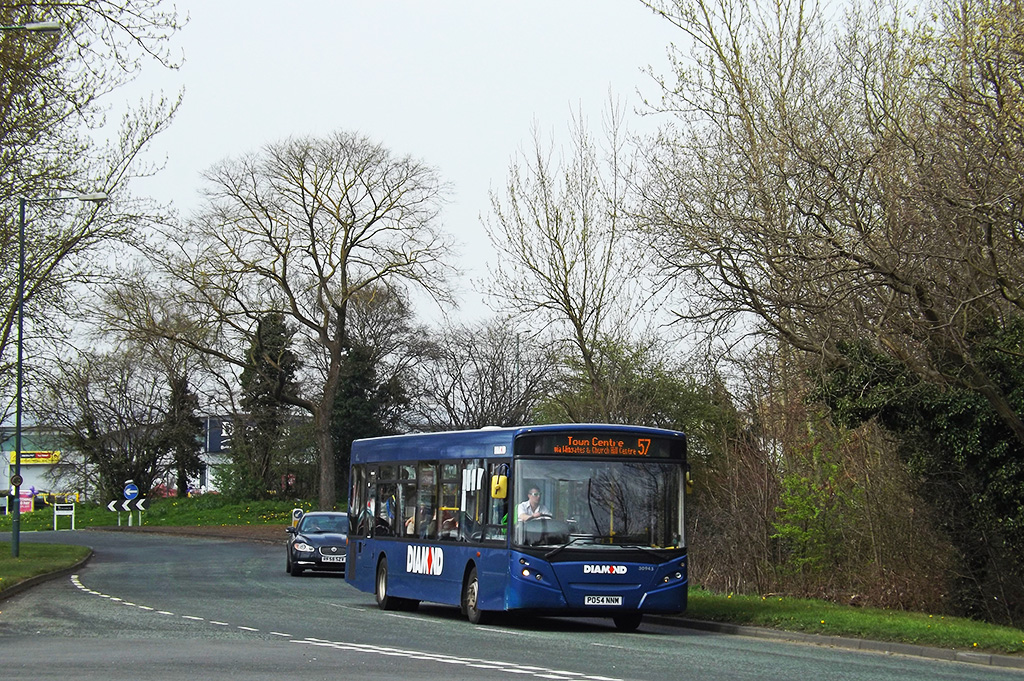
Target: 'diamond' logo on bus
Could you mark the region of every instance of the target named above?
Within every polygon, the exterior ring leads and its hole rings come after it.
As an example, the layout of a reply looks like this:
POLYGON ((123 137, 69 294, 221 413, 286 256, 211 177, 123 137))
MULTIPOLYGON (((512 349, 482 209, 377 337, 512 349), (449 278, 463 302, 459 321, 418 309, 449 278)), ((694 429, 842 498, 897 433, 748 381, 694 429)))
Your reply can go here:
POLYGON ((443 550, 439 547, 417 546, 407 546, 407 572, 416 574, 431 575, 438 576, 442 574, 444 561, 443 550))
POLYGON ((627 574, 627 567, 623 565, 597 565, 591 564, 589 565, 584 565, 583 570, 584 574, 627 574))

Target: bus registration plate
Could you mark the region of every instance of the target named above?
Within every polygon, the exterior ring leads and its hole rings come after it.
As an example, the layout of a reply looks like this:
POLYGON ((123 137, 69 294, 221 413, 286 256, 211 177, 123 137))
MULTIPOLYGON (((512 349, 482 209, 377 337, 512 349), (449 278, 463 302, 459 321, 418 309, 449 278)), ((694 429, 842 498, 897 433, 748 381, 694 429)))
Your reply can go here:
POLYGON ((599 606, 618 606, 622 605, 622 596, 611 596, 589 595, 585 596, 584 604, 588 606, 592 605, 599 606))

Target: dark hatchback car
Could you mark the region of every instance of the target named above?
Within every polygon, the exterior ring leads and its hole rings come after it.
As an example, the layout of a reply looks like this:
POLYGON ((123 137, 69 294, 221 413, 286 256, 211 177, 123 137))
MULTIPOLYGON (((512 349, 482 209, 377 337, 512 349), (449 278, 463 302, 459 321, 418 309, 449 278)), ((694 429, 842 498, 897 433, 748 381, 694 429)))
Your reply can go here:
POLYGON ((296 527, 285 528, 290 535, 287 544, 287 572, 294 576, 299 576, 306 570, 339 572, 344 575, 347 556, 348 517, 346 513, 317 511, 304 514, 296 527))

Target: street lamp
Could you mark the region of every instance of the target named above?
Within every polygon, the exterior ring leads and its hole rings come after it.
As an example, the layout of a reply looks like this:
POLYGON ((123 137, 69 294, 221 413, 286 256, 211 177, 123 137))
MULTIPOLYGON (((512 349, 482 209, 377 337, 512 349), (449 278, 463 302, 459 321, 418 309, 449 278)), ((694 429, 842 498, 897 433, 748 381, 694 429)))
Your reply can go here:
POLYGON ((107 193, 91 193, 74 196, 63 196, 35 199, 28 199, 24 196, 19 199, 19 262, 17 296, 17 312, 18 328, 17 351, 15 444, 15 458, 13 471, 10 481, 14 489, 14 505, 12 515, 12 538, 11 543, 12 557, 18 558, 20 553, 20 488, 23 481, 20 473, 22 445, 23 377, 23 345, 25 269, 26 260, 25 241, 26 207, 29 202, 37 203, 76 200, 98 204, 107 200, 107 193))
POLYGON ((15 31, 22 30, 30 32, 49 34, 55 34, 60 32, 61 28, 61 24, 56 21, 46 21, 42 22, 31 22, 23 24, 11 25, 6 25, 0 26, 0 31, 15 31))

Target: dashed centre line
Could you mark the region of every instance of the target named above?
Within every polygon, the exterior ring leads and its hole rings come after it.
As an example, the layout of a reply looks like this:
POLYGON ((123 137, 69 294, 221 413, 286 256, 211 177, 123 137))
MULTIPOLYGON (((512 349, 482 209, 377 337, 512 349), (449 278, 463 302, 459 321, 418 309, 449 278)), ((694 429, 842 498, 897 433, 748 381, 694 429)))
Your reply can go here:
MULTIPOLYGON (((622 681, 621 679, 505 662, 461 657, 436 653, 344 642, 330 641, 313 638, 297 639, 289 633, 270 631, 268 635, 287 639, 293 643, 366 654, 413 659, 470 668, 489 669, 516 675, 523 675, 558 681, 622 681)), ((144 611, 167 616, 177 616, 172 611, 156 610, 152 607, 141 605, 90 589, 83 585, 77 574, 71 576, 71 583, 83 593, 103 598, 144 611)), ((203 617, 183 614, 181 618, 189 621, 202 622, 215 626, 230 627, 230 623, 217 620, 207 620, 203 617)), ((235 625, 238 630, 253 633, 260 633, 258 628, 240 625, 235 625)), ((423 618, 403 616, 409 619, 419 620, 423 618)))

